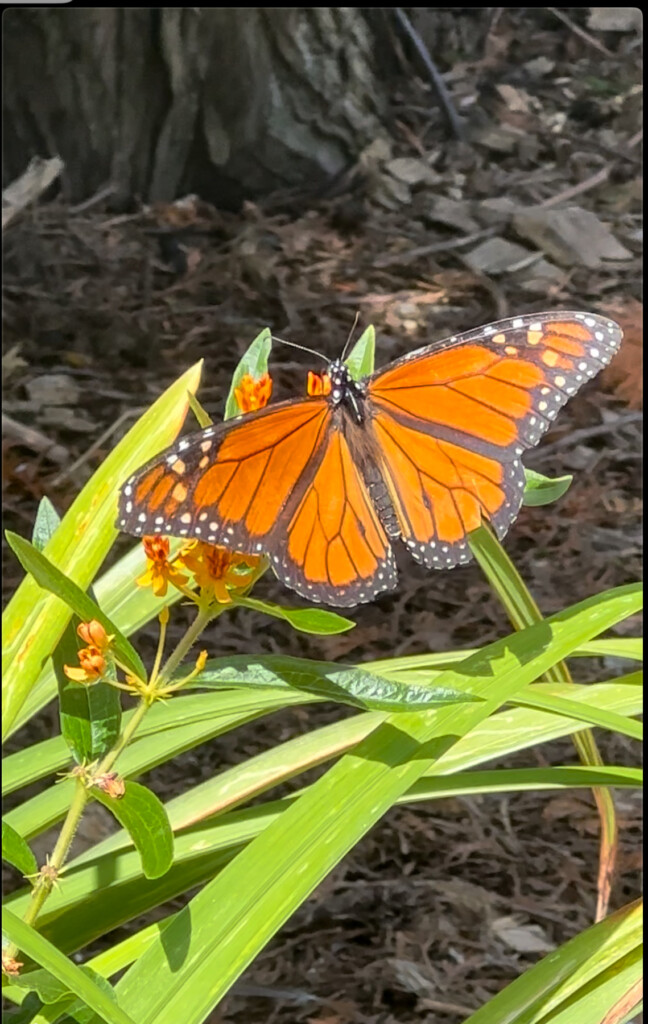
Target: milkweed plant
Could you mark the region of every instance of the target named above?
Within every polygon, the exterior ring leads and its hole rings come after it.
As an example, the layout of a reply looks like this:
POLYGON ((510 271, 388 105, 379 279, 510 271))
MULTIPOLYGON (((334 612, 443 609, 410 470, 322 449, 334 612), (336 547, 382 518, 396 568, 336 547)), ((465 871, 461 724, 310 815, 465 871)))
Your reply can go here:
MULTIPOLYGON (((638 902, 608 914, 619 831, 610 787, 638 787, 640 770, 604 764, 591 730, 594 726, 640 740, 641 686, 638 670, 584 686, 572 682, 567 658, 584 657, 640 661, 640 640, 610 636, 608 630, 642 608, 638 584, 606 590, 545 619, 494 534, 484 524, 468 537, 471 550, 511 620, 511 634, 479 648, 363 662, 361 666, 258 653, 219 657, 204 635, 209 623, 235 609, 282 620, 300 632, 323 637, 354 628, 353 620, 321 607, 294 607, 289 593, 280 605, 252 595, 268 564, 264 556, 160 536, 146 537, 99 576, 99 570, 117 536, 114 523, 119 488, 136 469, 175 439, 190 408, 202 428, 211 422, 196 398, 201 363, 178 379, 139 420, 92 476, 61 521, 47 498, 42 499, 30 541, 7 531, 7 540, 26 574, 4 612, 3 737, 10 737, 52 700, 57 701, 60 733, 4 757, 3 793, 27 792, 3 817, 3 858, 23 876, 24 884, 5 898, 3 916, 3 987, 9 1020, 171 1024, 202 1023, 280 928, 342 858, 395 803, 431 802, 451 795, 590 787, 601 819, 597 917, 590 927, 537 963, 469 1017, 469 1023, 629 1020, 639 1004, 641 922, 638 902), (280 743, 163 803, 138 777, 175 756, 284 708, 324 702, 351 704, 357 714, 280 743), (579 763, 520 770, 483 766, 561 736, 572 736, 579 763), (70 850, 82 816, 92 800, 101 803, 117 820, 119 830, 75 857, 70 850), (273 788, 317 765, 329 766, 319 779, 290 795, 273 797, 273 788), (136 633, 156 620, 158 647, 149 665, 138 651, 136 633), (170 644, 168 625, 179 601, 190 607, 189 625, 178 641, 170 644), (55 825, 58 833, 44 864, 37 862, 29 842, 55 825), (129 922, 128 938, 93 944, 129 922), (169 901, 192 891, 181 911, 168 910, 169 901), (142 927, 140 918, 155 911, 155 923, 142 927)), ((235 372, 224 415, 228 418, 264 406, 272 389, 267 367, 272 338, 266 329, 254 340, 235 372)), ((525 503, 544 504, 561 496, 571 479, 550 480, 527 471, 525 503)), ((346 361, 356 379, 372 370, 375 335, 368 327, 346 361)))

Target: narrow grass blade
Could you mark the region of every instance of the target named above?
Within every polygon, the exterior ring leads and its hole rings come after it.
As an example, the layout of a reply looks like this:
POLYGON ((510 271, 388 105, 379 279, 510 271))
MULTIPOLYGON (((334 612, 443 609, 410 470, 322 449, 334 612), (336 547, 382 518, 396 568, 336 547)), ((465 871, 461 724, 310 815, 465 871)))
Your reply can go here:
MULTIPOLYGON (((470 547, 490 583, 503 605, 514 627, 519 630, 535 622, 542 621, 541 613, 513 564, 490 528, 483 525, 469 537, 470 547)), ((611 790, 596 787, 593 791, 601 823, 598 889, 597 920, 601 920, 607 911, 616 858, 618 841, 618 823, 611 790)), ((583 764, 599 765, 603 762, 591 731, 574 736, 574 744, 583 764)), ((547 682, 572 683, 571 675, 567 666, 563 661, 550 667, 546 675, 547 682)))
POLYGON ((31 927, 18 918, 10 910, 4 909, 2 923, 3 933, 24 952, 52 974, 56 978, 70 991, 77 995, 84 1003, 97 1013, 106 1024, 134 1024, 134 1020, 111 999, 89 976, 31 927))
POLYGON ((579 702, 555 695, 552 691, 554 687, 549 683, 528 688, 523 695, 513 698, 512 703, 516 705, 550 711, 554 713, 577 719, 632 738, 642 741, 643 737, 643 728, 641 723, 609 711, 602 710, 583 702, 579 702), (544 685, 551 687, 544 692, 540 687, 544 685))

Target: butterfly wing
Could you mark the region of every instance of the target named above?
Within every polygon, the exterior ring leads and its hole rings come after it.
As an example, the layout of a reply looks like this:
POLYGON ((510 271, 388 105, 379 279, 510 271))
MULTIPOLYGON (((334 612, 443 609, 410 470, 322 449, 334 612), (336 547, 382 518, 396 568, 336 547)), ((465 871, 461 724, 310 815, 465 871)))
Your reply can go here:
POLYGON ((143 467, 127 481, 120 495, 117 525, 122 530, 138 535, 157 533, 199 539, 242 551, 257 552, 267 551, 269 540, 293 494, 313 461, 321 457, 331 415, 327 402, 323 398, 279 403, 232 422, 212 426, 178 441, 143 467))
POLYGON ((372 414, 368 425, 405 541, 414 557, 429 567, 448 568, 471 557, 465 538, 486 517, 502 538, 519 511, 524 488, 524 472, 519 458, 525 449, 536 445, 568 398, 612 359, 623 337, 618 326, 607 318, 583 313, 565 312, 536 314, 503 320, 414 352, 372 376, 368 383, 372 414))
POLYGON ((340 409, 331 427, 323 456, 297 506, 287 521, 280 550, 273 558, 276 573, 285 583, 310 600, 343 607, 369 601, 379 593, 396 586, 397 574, 393 552, 361 471, 351 452, 344 428, 344 412, 340 409))
POLYGON ((334 413, 325 397, 284 402, 250 414, 236 422, 213 426, 179 441, 132 476, 121 490, 117 527, 135 535, 160 534, 200 539, 236 550, 267 554, 277 576, 307 599, 343 606, 356 604, 395 584, 396 576, 392 550, 344 436, 342 410, 334 413))

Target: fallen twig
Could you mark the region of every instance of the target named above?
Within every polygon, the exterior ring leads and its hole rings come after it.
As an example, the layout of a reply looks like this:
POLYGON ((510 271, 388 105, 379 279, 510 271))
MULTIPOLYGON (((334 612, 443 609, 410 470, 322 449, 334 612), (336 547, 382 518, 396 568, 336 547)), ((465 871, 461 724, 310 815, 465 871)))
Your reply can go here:
POLYGON ((574 34, 578 36, 591 46, 607 57, 613 58, 616 56, 602 44, 574 22, 562 11, 553 7, 549 7, 546 9, 567 26, 574 34))
POLYGON ((413 26, 410 20, 402 8, 394 8, 394 13, 415 47, 428 72, 432 84, 439 100, 449 126, 455 137, 460 140, 465 140, 466 135, 462 121, 456 111, 449 92, 446 87, 442 77, 432 59, 427 48, 413 26))
POLYGON ((69 461, 71 457, 69 450, 53 441, 36 429, 25 425, 2 413, 2 431, 8 436, 13 438, 22 445, 47 456, 53 462, 63 465, 69 461))
POLYGON ((379 268, 406 264, 422 256, 456 249, 493 236, 498 229, 490 227, 457 239, 450 239, 440 242, 405 250, 396 254, 383 256, 374 261, 373 266, 379 268))

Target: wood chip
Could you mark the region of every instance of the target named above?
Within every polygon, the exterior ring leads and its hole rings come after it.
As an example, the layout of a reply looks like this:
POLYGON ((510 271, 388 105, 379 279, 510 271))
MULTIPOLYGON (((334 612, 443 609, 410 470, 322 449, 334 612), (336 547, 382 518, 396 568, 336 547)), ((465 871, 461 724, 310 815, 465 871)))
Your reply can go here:
POLYGON ((430 209, 423 215, 427 220, 444 224, 470 235, 479 230, 479 225, 470 212, 472 203, 465 201, 459 201, 442 196, 438 196, 433 199, 430 209))
POLYGON ((465 262, 471 269, 482 273, 495 275, 505 273, 515 268, 525 260, 533 255, 529 250, 517 244, 498 237, 490 239, 482 243, 465 256, 465 262))
POLYGON ((605 260, 624 260, 633 258, 631 253, 619 243, 604 223, 593 212, 577 207, 550 209, 543 207, 534 207, 514 214, 513 226, 520 236, 531 241, 559 264, 571 267, 575 264, 593 269, 600 268, 605 260))
POLYGON ((641 32, 642 26, 642 13, 640 8, 608 8, 591 7, 587 23, 588 28, 593 31, 622 32, 634 31, 641 32))

